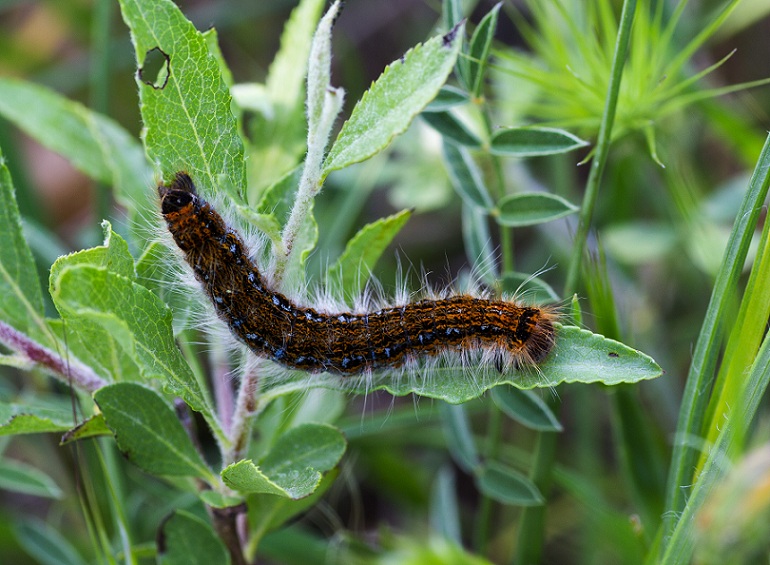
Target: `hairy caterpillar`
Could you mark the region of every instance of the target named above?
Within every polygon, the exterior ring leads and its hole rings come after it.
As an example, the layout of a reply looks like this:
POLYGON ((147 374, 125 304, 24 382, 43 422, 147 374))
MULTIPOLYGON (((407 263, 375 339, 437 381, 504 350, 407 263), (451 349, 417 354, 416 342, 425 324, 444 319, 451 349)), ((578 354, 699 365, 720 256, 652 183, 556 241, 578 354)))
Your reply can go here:
POLYGON ((287 367, 315 373, 326 372, 342 375, 366 374, 379 369, 400 367, 421 357, 481 349, 500 371, 506 368, 533 365, 544 359, 554 345, 554 313, 540 308, 461 294, 439 299, 426 299, 363 313, 340 312, 330 313, 297 304, 270 286, 248 254, 242 239, 197 192, 191 178, 185 172, 178 172, 169 186, 158 185, 162 213, 172 236, 219 315, 235 335, 257 355, 287 367))

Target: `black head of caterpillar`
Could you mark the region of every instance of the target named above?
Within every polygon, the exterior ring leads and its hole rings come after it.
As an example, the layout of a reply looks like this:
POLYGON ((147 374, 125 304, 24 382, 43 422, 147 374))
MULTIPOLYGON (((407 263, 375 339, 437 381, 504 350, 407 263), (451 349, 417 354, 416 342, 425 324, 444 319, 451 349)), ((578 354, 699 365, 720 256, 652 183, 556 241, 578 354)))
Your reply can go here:
POLYGON ((500 370, 539 363, 548 355, 554 344, 554 314, 550 311, 502 300, 493 300, 462 294, 439 299, 428 299, 363 313, 330 313, 298 305, 269 285, 247 253, 243 240, 197 192, 189 175, 178 171, 170 185, 158 187, 163 215, 169 230, 220 317, 235 335, 256 354, 293 369, 349 375, 402 366, 424 356, 459 353, 459 359, 466 359, 462 352, 484 350, 500 370))

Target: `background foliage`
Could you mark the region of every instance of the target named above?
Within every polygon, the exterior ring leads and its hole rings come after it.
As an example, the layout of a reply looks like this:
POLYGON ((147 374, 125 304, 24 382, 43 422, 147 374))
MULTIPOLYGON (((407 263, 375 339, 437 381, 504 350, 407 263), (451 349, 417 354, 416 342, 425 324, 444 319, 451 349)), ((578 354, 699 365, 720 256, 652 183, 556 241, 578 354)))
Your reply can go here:
MULTIPOLYGON (((613 128, 605 130, 610 153, 600 157, 607 89, 621 76, 610 65, 623 21, 619 2, 590 3, 350 2, 335 24, 331 84, 346 88, 345 116, 389 63, 469 14, 467 38, 451 84, 386 152, 339 172, 336 160, 357 161, 356 153, 332 152, 320 172, 329 178, 300 241, 319 242, 306 267, 313 281, 337 272, 341 293, 355 294, 360 277, 347 277, 346 243, 367 222, 364 238, 399 232, 374 269, 387 289, 395 282, 394 248, 437 280, 464 277, 470 264, 510 292, 523 276, 555 264, 538 279, 541 296, 580 296, 575 322, 652 355, 666 371, 665 377, 636 385, 564 385, 537 394, 506 386, 459 406, 417 397, 395 399, 383 391, 357 397, 326 390, 288 394, 302 382, 265 395, 248 461, 227 466, 222 480, 247 498, 252 541, 246 552, 279 562, 509 562, 620 563, 755 560, 769 551, 762 531, 769 509, 760 487, 769 474, 765 417, 767 292, 766 235, 758 218, 767 189, 768 90, 731 87, 768 77, 767 7, 761 2, 639 3, 629 39, 613 128), (505 128, 531 124, 566 129, 592 145, 569 153, 555 152, 549 136, 524 139, 505 128), (580 202, 590 257, 571 246, 580 202), (574 165, 596 155, 604 175, 574 165), (598 191, 586 215, 585 184, 598 191), (554 198, 527 195, 544 187, 554 198)), ((188 329, 175 348, 167 303, 175 308, 175 332, 184 327, 184 303, 167 290, 163 249, 148 245, 148 227, 156 224, 152 175, 187 168, 208 187, 217 186, 279 246, 281 215, 301 177, 295 167, 305 152, 304 62, 323 2, 279 2, 179 2, 182 13, 164 12, 166 35, 156 36, 144 2, 121 1, 123 19, 132 24, 134 51, 116 2, 4 2, 0 6, 0 144, 9 173, 0 178, 4 199, 14 190, 23 222, 23 238, 8 207, 2 211, 3 265, 19 265, 15 278, 30 280, 36 267, 45 294, 28 287, 3 293, 2 319, 49 348, 61 343, 86 365, 66 367, 71 373, 92 368, 117 382, 94 395, 101 412, 67 440, 131 429, 136 413, 149 428, 117 436, 120 449, 133 455, 129 464, 104 437, 62 449, 57 439, 72 426, 69 389, 3 349, 0 538, 0 561, 18 563, 152 562, 159 528, 167 544, 162 558, 227 560, 226 538, 214 536, 202 502, 217 510, 236 502, 220 491, 196 495, 194 478, 216 483, 207 461, 234 450, 209 398, 208 376, 228 384, 226 359, 203 355, 188 329), (191 49, 168 79, 181 90, 136 87, 134 55, 181 41, 191 49), (199 411, 204 445, 193 446, 172 407, 135 381, 162 379, 168 391, 199 411), (181 104, 190 116, 206 116, 212 129, 204 132, 197 121, 171 123, 152 110, 181 104), (195 80, 205 80, 210 97, 188 108, 195 80), (245 140, 221 133, 222 125, 243 131, 245 140), (13 256, 26 240, 33 254, 13 256), (158 172, 147 166, 140 136, 158 172), (49 319, 60 315, 76 332, 49 319), (96 302, 119 315, 104 317, 96 302)), ((163 61, 141 78, 165 82, 163 61)))

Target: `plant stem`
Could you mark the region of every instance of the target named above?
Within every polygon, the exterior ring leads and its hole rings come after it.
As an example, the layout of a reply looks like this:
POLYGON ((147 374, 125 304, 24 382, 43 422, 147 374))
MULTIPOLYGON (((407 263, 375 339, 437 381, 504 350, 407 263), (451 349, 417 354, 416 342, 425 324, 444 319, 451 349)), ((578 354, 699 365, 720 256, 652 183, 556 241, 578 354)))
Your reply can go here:
MULTIPOLYGON (((480 506, 477 516, 477 521, 474 545, 477 553, 484 555, 487 547, 492 513, 494 508, 493 501, 488 495, 482 495, 480 506)), ((487 437, 487 443, 485 451, 485 458, 488 460, 496 460, 499 456, 501 440, 502 426, 502 415, 500 410, 492 403, 489 410, 489 420, 486 437, 487 437)))
POLYGON ((238 515, 244 512, 244 507, 215 508, 208 508, 215 528, 219 536, 224 543, 230 555, 232 565, 249 565, 245 557, 237 531, 236 519, 238 515))
MULTIPOLYGON (((540 563, 545 539, 545 515, 546 505, 524 508, 518 533, 514 563, 519 564, 525 564, 540 563)), ((535 450, 535 457, 530 477, 544 498, 548 498, 552 482, 552 471, 555 459, 557 432, 542 432, 538 434, 535 450)), ((555 412, 559 405, 559 399, 554 395, 549 403, 550 408, 555 412)))
POLYGON ((248 445, 251 429, 250 423, 256 411, 256 397, 258 389, 258 382, 257 367, 250 367, 245 371, 241 381, 241 386, 238 392, 235 410, 233 416, 229 435, 231 443, 229 450, 224 455, 223 467, 241 459, 248 445))
POLYGON ((38 343, 4 322, 0 320, 0 342, 21 355, 27 360, 45 369, 50 373, 90 393, 94 392, 108 384, 105 380, 98 376, 91 368, 72 358, 65 359, 59 354, 38 343))
MULTIPOLYGON (((89 79, 90 85, 90 103, 92 108, 99 113, 107 115, 109 110, 109 86, 111 55, 109 47, 111 35, 111 25, 114 0, 97 0, 94 5, 91 36, 91 66, 89 79)), ((102 183, 98 183, 95 192, 95 213, 97 218, 108 218, 112 207, 110 187, 102 183)))
MULTIPOLYGON (((593 212, 598 195, 598 191, 609 152, 612 128, 616 112, 623 69, 630 39, 632 26, 636 9, 636 0, 624 0, 616 42, 606 100, 598 136, 596 152, 592 162, 581 209, 579 222, 568 272, 565 284, 564 296, 571 296, 577 288, 585 246, 592 220, 593 212)), ((522 513, 521 523, 519 528, 516 558, 516 563, 530 563, 539 562, 544 541, 545 506, 525 508, 522 513)), ((551 471, 555 458, 557 434, 550 432, 540 432, 535 452, 535 460, 531 474, 532 480, 546 499, 551 485, 551 471)), ((558 411, 559 401, 554 398, 551 402, 554 413, 558 411)))
POLYGON ((606 100, 596 144, 596 153, 591 162, 591 167, 582 204, 565 286, 564 296, 570 296, 577 290, 585 247, 592 220, 593 212, 598 196, 598 190, 601 182, 609 151, 612 131, 619 95, 623 69, 626 57, 636 6, 636 0, 625 0, 623 6, 606 100))
POLYGON ((324 178, 322 170, 325 152, 334 123, 341 111, 344 100, 344 90, 340 88, 333 88, 330 83, 331 67, 331 33, 333 25, 340 8, 340 2, 336 1, 329 9, 321 20, 312 41, 307 80, 307 116, 308 120, 307 151, 303 171, 294 204, 282 233, 282 249, 278 250, 274 276, 277 281, 281 280, 293 249, 294 243, 303 225, 311 211, 314 198, 321 190, 324 178))

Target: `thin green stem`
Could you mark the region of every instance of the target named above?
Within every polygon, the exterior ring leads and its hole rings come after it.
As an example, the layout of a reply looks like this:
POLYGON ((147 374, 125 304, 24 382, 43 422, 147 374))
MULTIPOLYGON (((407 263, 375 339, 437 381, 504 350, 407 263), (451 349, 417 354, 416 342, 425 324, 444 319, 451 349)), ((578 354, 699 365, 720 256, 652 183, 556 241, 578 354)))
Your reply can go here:
POLYGON ((607 160, 612 136, 612 129, 617 107, 624 64, 626 58, 636 6, 636 0, 625 0, 623 5, 606 100, 597 140, 595 155, 591 162, 591 167, 581 208, 578 226, 575 238, 565 286, 564 296, 572 295, 578 286, 583 256, 588 234, 592 223, 593 213, 598 196, 598 192, 607 160))
POLYGON ((258 367, 254 367, 243 375, 241 379, 241 385, 237 395, 236 404, 229 433, 230 445, 229 449, 225 451, 223 465, 228 465, 237 461, 242 458, 248 446, 250 438, 251 425, 257 413, 259 384, 258 367))
POLYGON ((501 272, 504 276, 507 273, 512 273, 515 267, 514 260, 514 254, 513 233, 512 228, 500 225, 500 238, 502 259, 501 272))
MULTIPOLYGON (((92 109, 102 114, 108 114, 109 108, 109 89, 111 57, 110 52, 111 23, 113 18, 114 0, 97 0, 94 5, 91 39, 91 66, 89 79, 90 85, 90 102, 92 109)), ((99 184, 95 191, 96 218, 109 218, 112 206, 111 194, 107 185, 99 184)))
MULTIPOLYGON (((493 501, 488 495, 483 495, 481 500, 477 518, 474 545, 477 552, 482 555, 486 553, 490 532, 490 526, 492 514, 494 507, 493 501)), ((500 452, 502 437, 502 413, 496 406, 492 405, 489 411, 489 419, 486 437, 487 441, 485 452, 485 458, 488 460, 496 460, 500 452)))
MULTIPOLYGON (((516 551, 513 563, 518 564, 540 563, 545 540, 545 523, 546 505, 526 507, 523 511, 517 538, 516 551)), ((538 436, 530 477, 544 498, 548 498, 553 480, 552 473, 555 459, 557 438, 558 434, 554 432, 541 432, 538 436)), ((554 395, 550 400, 549 406, 555 414, 561 401, 554 395)))
MULTIPOLYGON (((585 246, 591 224, 599 187, 608 156, 612 130, 618 101, 623 68, 626 58, 636 6, 636 0, 624 0, 613 59, 605 106, 598 136, 596 153, 592 162, 582 206, 570 264, 565 285, 564 296, 571 296, 577 288, 585 246)), ((545 506, 524 508, 518 535, 516 563, 534 563, 539 562, 544 542, 545 506)), ((539 435, 535 453, 535 461, 531 474, 531 478, 544 497, 548 496, 551 483, 551 470, 554 464, 556 449, 557 433, 544 432, 539 435)), ((551 403, 555 413, 558 408, 558 401, 554 399, 551 403)))

